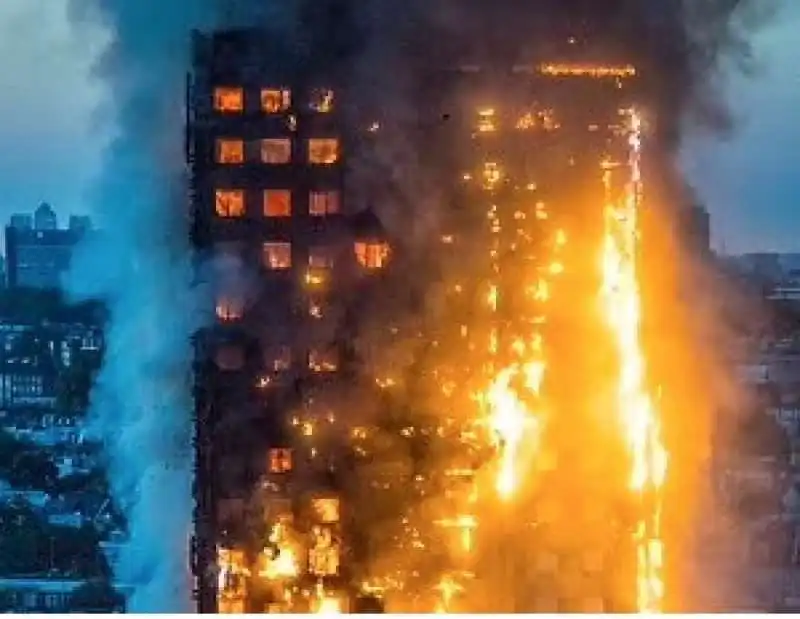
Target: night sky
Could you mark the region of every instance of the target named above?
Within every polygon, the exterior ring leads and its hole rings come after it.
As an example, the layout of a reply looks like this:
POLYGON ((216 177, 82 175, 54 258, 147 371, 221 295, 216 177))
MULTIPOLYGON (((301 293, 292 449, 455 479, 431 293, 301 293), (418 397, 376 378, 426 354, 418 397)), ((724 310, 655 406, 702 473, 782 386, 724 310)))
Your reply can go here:
MULTIPOLYGON (((11 212, 32 210, 41 200, 49 200, 64 217, 70 212, 91 213, 91 205, 86 202, 87 190, 98 171, 103 150, 114 130, 101 111, 105 96, 102 86, 91 78, 90 67, 108 38, 101 30, 72 32, 65 16, 65 0, 0 0, 0 93, 0 114, 0 141, 4 146, 0 160, 0 219, 5 220, 11 212)), ((727 91, 738 122, 737 134, 726 141, 696 136, 686 144, 683 164, 712 214, 715 246, 733 252, 764 250, 800 251, 800 161, 800 59, 794 38, 800 30, 800 0, 788 0, 788 7, 753 39, 759 67, 756 77, 731 79, 727 91)))

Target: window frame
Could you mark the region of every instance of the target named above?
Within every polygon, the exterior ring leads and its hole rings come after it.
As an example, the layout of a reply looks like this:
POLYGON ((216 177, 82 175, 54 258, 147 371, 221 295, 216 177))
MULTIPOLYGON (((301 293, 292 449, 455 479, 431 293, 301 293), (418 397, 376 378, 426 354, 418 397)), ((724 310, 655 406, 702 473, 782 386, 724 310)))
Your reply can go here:
POLYGON ((274 241, 264 241, 262 244, 262 263, 265 269, 269 271, 288 271, 292 269, 292 243, 287 241, 272 240, 274 241), (278 249, 279 247, 282 249, 288 249, 288 263, 284 266, 273 266, 272 262, 270 259, 270 248, 278 249))
POLYGON ((333 166, 341 162, 341 150, 340 139, 337 137, 315 137, 307 139, 306 147, 307 153, 307 160, 310 165, 319 166, 333 166), (318 159, 312 155, 315 150, 315 145, 321 148, 323 143, 333 143, 334 147, 334 157, 331 161, 318 159))
POLYGON ((290 111, 292 106, 292 90, 283 86, 273 86, 271 87, 261 87, 259 93, 259 108, 261 112, 267 115, 278 115, 290 111), (266 105, 267 98, 271 95, 275 95, 276 93, 280 99, 280 106, 273 110, 271 107, 266 105))
POLYGON ((272 138, 262 138, 258 140, 259 150, 259 159, 262 164, 267 165, 289 165, 292 161, 292 139, 289 137, 272 138), (286 157, 279 160, 273 161, 269 160, 266 154, 268 151, 268 145, 272 144, 275 145, 280 144, 288 147, 285 149, 286 157))
POLYGON ((275 188, 262 189, 262 213, 265 218, 272 219, 282 219, 291 218, 293 211, 293 197, 291 189, 275 188), (277 194, 284 194, 280 197, 286 197, 285 207, 287 208, 279 213, 270 213, 268 206, 270 202, 270 197, 277 194))
POLYGON ((245 89, 241 86, 229 86, 219 85, 214 87, 212 94, 214 112, 221 114, 235 115, 244 113, 246 104, 246 100, 245 89), (233 108, 222 107, 220 104, 224 99, 225 94, 236 96, 239 101, 239 105, 233 108))
POLYGON ((217 217, 224 219, 235 219, 245 217, 247 210, 247 198, 245 189, 233 188, 216 188, 214 191, 214 212, 217 217), (232 212, 230 206, 225 207, 224 212, 220 209, 220 199, 223 194, 230 194, 230 198, 235 196, 241 199, 241 207, 240 212, 232 212))
POLYGON ((245 163, 246 159, 246 147, 244 139, 232 137, 219 137, 215 139, 214 160, 216 164, 228 166, 233 165, 241 165, 245 163), (236 144, 238 147, 237 152, 238 156, 237 160, 227 161, 223 160, 222 153, 223 151, 222 146, 226 144, 236 144))
POLYGON ((336 189, 314 189, 309 192, 309 200, 308 204, 310 216, 319 218, 326 217, 333 215, 337 215, 341 213, 341 192, 336 189), (323 209, 318 211, 313 208, 316 203, 323 203, 323 209), (335 204, 335 208, 331 210, 330 206, 331 202, 335 204))

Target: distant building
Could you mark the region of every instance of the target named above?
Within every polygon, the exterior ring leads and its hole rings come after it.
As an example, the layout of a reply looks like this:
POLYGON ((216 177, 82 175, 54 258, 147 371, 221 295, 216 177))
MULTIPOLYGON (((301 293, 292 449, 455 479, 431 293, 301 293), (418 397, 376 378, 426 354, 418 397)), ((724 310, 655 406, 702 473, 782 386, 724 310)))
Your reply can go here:
POLYGON ((84 233, 90 231, 92 228, 92 222, 90 216, 83 216, 71 215, 69 221, 69 230, 82 232, 84 233))
POLYGON ((78 230, 38 229, 34 230, 7 226, 6 231, 6 257, 7 281, 9 288, 26 287, 45 289, 55 289, 60 287, 62 276, 69 268, 74 247, 83 236, 83 232, 78 230))
POLYGON ((56 213, 48 203, 42 203, 36 210, 34 214, 34 228, 37 230, 54 230, 58 229, 58 223, 56 213))
POLYGON ((30 214, 22 214, 18 213, 11 216, 9 226, 12 228, 24 230, 29 230, 33 229, 33 216, 30 214))

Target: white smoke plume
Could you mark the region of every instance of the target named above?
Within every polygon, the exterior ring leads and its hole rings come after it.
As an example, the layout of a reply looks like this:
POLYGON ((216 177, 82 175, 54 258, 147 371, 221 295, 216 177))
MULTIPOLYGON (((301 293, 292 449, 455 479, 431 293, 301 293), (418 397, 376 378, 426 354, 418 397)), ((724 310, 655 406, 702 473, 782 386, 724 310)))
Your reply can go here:
POLYGON ((120 558, 116 580, 134 586, 128 609, 133 612, 181 612, 190 610, 188 547, 192 513, 191 336, 200 324, 196 291, 192 287, 182 149, 184 85, 188 66, 190 29, 212 25, 213 1, 188 0, 164 2, 117 0, 73 0, 70 13, 76 27, 100 24, 108 30, 110 40, 96 67, 96 77, 107 86, 110 107, 98 116, 112 119, 114 134, 90 205, 103 233, 81 248, 68 285, 74 296, 104 299, 110 311, 105 360, 91 398, 91 427, 105 448, 113 497, 129 522, 130 541, 120 558))

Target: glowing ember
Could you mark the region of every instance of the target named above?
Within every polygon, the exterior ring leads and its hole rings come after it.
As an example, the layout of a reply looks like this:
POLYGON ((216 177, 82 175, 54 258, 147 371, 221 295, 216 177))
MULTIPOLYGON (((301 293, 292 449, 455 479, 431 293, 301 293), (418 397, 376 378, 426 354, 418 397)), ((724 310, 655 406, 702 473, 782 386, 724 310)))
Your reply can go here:
POLYGON ((622 204, 616 204, 612 196, 610 165, 605 165, 604 178, 607 196, 603 261, 604 295, 607 318, 614 335, 621 366, 618 389, 618 403, 632 462, 632 468, 629 481, 631 490, 643 499, 635 533, 637 560, 637 600, 639 612, 657 612, 662 610, 664 592, 663 579, 663 542, 661 538, 661 494, 667 467, 667 454, 661 441, 659 419, 645 387, 645 362, 640 338, 641 300, 637 268, 638 223, 637 218, 641 189, 640 155, 641 145, 641 122, 636 112, 631 112, 630 161, 631 175, 622 204))

